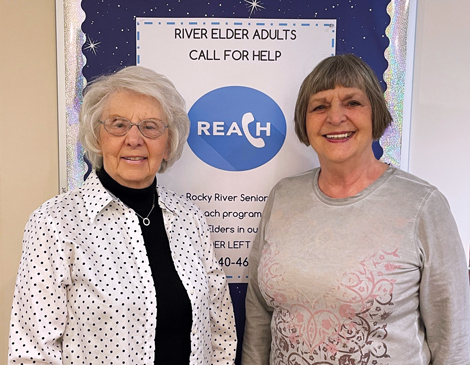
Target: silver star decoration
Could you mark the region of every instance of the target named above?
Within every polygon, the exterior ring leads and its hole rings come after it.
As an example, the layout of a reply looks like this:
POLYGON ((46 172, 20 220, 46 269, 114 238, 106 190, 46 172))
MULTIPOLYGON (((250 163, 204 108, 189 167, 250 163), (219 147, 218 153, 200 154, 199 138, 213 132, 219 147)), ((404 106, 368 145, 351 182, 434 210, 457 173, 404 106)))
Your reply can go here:
POLYGON ((98 46, 101 42, 97 42, 93 40, 88 36, 87 37, 87 41, 86 41, 84 49, 86 50, 90 50, 92 52, 96 55, 96 53, 98 46))
POLYGON ((265 7, 263 7, 261 1, 257 0, 244 0, 250 10, 250 18, 253 13, 254 12, 258 10, 265 9, 265 7))

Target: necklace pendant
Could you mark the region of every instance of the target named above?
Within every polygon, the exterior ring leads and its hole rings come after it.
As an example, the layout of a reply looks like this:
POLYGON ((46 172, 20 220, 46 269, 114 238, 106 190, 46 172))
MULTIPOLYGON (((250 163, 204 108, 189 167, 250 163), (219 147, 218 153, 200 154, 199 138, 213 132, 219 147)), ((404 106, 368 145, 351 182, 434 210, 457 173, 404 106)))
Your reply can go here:
POLYGON ((148 218, 143 218, 143 223, 145 226, 149 226, 150 224, 150 219, 148 218))

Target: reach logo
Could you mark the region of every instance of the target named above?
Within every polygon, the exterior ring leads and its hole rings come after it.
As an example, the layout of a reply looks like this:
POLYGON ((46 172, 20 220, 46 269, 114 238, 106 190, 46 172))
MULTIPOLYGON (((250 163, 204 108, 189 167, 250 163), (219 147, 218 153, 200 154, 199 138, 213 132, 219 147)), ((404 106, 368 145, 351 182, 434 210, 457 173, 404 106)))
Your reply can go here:
POLYGON ((213 90, 203 96, 195 102, 188 113, 191 125, 188 143, 193 152, 204 162, 216 168, 228 171, 244 171, 256 168, 268 162, 278 153, 284 142, 286 134, 286 122, 283 112, 274 100, 265 94, 253 88, 238 86, 229 86, 213 90))

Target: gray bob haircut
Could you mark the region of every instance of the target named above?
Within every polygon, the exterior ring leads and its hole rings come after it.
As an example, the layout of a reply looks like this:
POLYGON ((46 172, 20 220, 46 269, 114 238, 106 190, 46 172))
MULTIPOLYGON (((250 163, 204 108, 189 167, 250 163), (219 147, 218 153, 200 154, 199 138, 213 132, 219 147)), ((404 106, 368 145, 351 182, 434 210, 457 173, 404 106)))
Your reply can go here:
POLYGON ((151 97, 157 100, 161 105, 169 131, 169 141, 170 151, 168 160, 163 160, 158 172, 162 173, 181 157, 184 145, 188 137, 190 124, 186 111, 185 101, 168 78, 150 69, 139 66, 129 66, 113 74, 101 76, 90 82, 85 89, 82 106, 79 115, 79 138, 94 169, 101 169, 103 161, 99 144, 100 120, 105 105, 110 95, 117 91, 127 91, 151 97))
POLYGON ((372 136, 374 140, 378 140, 384 133, 386 129, 392 122, 392 118, 387 106, 379 80, 371 68, 360 58, 352 54, 343 54, 329 57, 321 61, 305 79, 300 87, 296 104, 294 120, 295 124, 295 131, 300 141, 309 147, 309 144, 306 128, 306 117, 308 104, 311 96, 322 91, 333 89, 337 86, 358 88, 366 94, 371 104, 372 114, 372 136))

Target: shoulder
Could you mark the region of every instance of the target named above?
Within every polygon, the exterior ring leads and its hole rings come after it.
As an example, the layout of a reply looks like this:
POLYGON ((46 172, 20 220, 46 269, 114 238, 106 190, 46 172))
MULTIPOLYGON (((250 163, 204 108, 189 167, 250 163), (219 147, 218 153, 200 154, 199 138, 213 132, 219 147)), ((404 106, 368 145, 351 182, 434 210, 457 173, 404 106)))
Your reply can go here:
POLYGON ((319 168, 314 169, 310 170, 292 176, 286 177, 280 180, 273 188, 273 192, 285 190, 294 191, 294 189, 311 188, 314 177, 317 175, 319 168))
MULTIPOLYGON (((24 240, 28 241, 28 237, 33 237, 47 239, 57 236, 64 232, 65 227, 71 227, 76 219, 78 206, 84 207, 80 202, 81 197, 77 189, 69 192, 58 195, 48 200, 31 213, 24 229, 24 240)), ((57 242, 56 240, 52 240, 51 246, 57 242)))
POLYGON ((203 213, 197 206, 180 195, 162 186, 157 186, 158 199, 158 203, 163 212, 164 216, 171 217, 170 221, 172 227, 171 229, 175 234, 170 235, 170 244, 190 244, 196 248, 196 250, 203 249, 211 242, 210 240, 207 222, 203 213))
POLYGON ((193 203, 188 200, 181 195, 174 192, 173 191, 162 186, 157 186, 158 197, 160 206, 163 208, 165 208, 175 214, 180 215, 190 215, 199 217, 202 216, 202 212, 200 208, 193 203))
POLYGON ((426 200, 433 195, 442 195, 436 187, 428 182, 410 173, 406 172, 392 166, 392 172, 385 186, 389 192, 397 197, 401 194, 404 198, 413 199, 422 199, 426 200))
POLYGON ((88 219, 93 220, 96 215, 113 199, 104 188, 94 172, 83 182, 81 187, 69 191, 58 195, 50 199, 41 205, 37 210, 32 213, 32 216, 46 216, 53 220, 62 221, 72 220, 78 217, 81 219, 88 219))
POLYGON ((82 194, 78 188, 74 190, 60 194, 50 199, 45 202, 34 211, 31 216, 41 217, 39 216, 57 217, 61 216, 65 211, 71 210, 76 208, 77 204, 80 204, 83 200, 82 194))
POLYGON ((444 195, 437 187, 426 181, 410 173, 395 168, 386 185, 386 189, 381 192, 382 198, 386 198, 398 209, 415 209, 417 219, 425 219, 429 216, 440 215, 452 216, 449 203, 444 195))
POLYGON ((281 179, 272 189, 264 208, 263 217, 269 220, 271 214, 270 212, 277 207, 276 209, 288 209, 302 205, 307 201, 305 197, 313 194, 313 182, 318 173, 319 168, 306 171, 302 173, 281 179))
POLYGON ((437 189, 433 185, 426 181, 408 172, 407 172, 395 167, 392 167, 392 174, 391 176, 401 183, 408 186, 416 186, 417 188, 428 189, 437 189))
POLYGON ((268 199, 267 206, 270 207, 275 201, 278 203, 283 202, 289 206, 294 205, 300 200, 304 200, 306 195, 313 194, 313 188, 315 176, 317 176, 319 168, 306 171, 302 173, 281 179, 272 189, 268 199))

